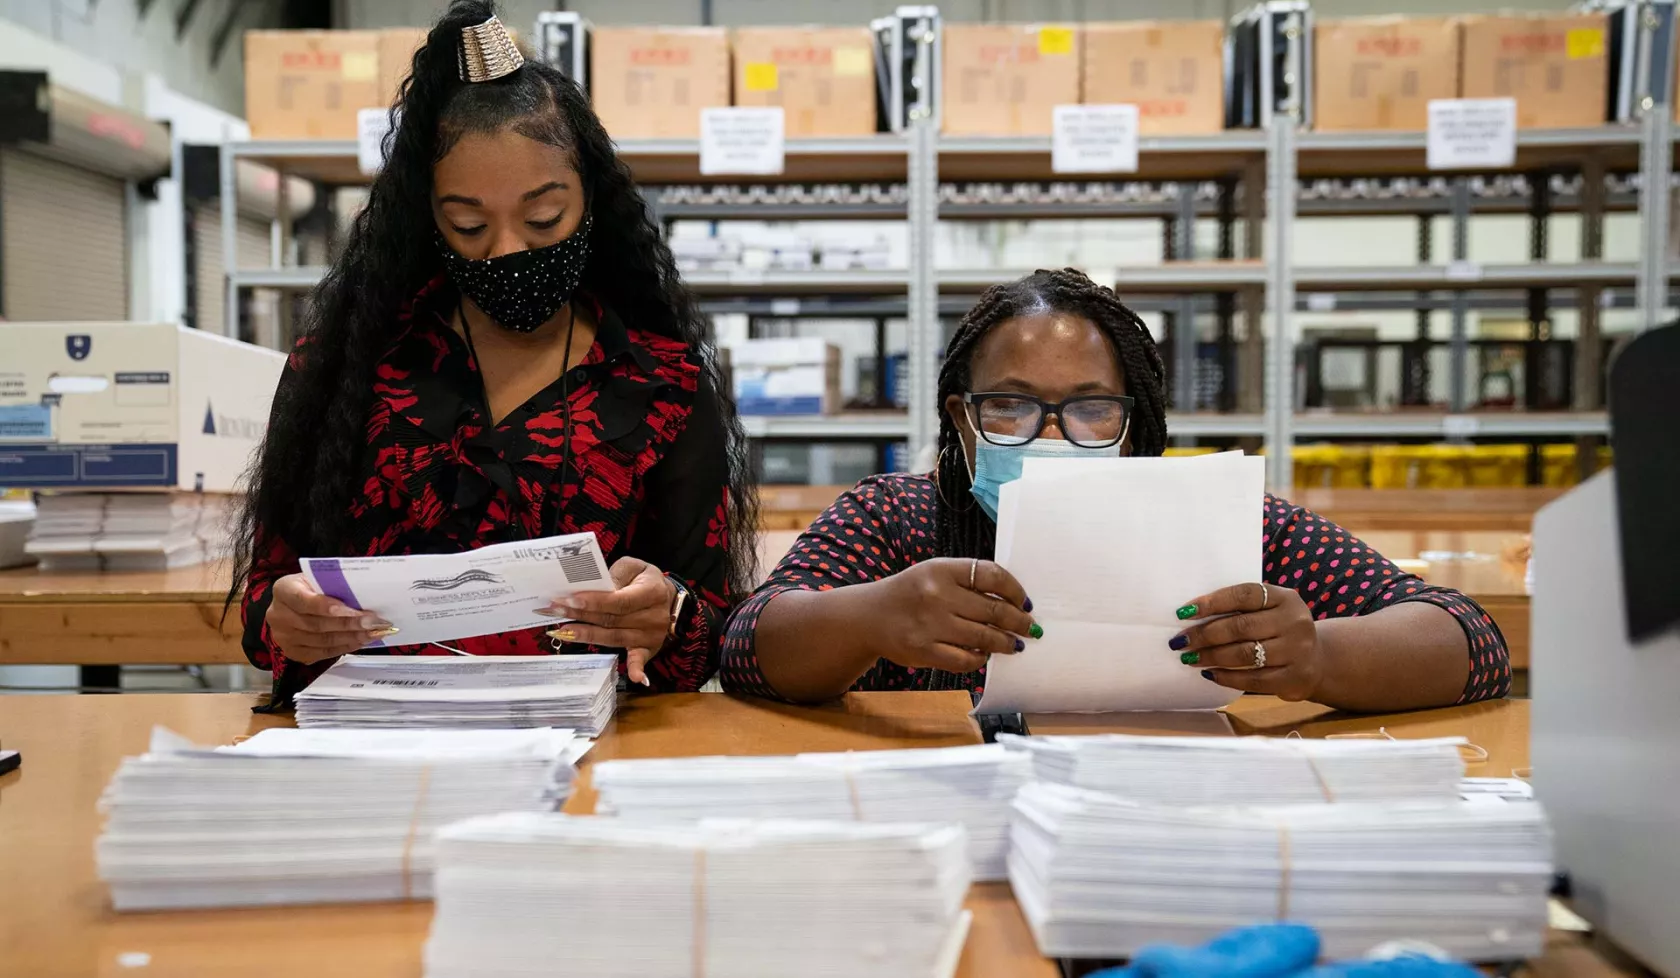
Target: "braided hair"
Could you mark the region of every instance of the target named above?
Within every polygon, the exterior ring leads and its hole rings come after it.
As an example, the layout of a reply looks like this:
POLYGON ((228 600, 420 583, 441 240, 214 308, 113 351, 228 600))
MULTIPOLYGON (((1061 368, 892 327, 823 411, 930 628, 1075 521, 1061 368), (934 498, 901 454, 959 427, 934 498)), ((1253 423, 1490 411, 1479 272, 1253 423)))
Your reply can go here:
POLYGON ((992 558, 995 544, 995 526, 969 495, 971 480, 959 431, 942 407, 949 397, 970 391, 972 353, 979 342, 998 324, 1023 315, 1057 312, 1080 315, 1095 324, 1109 340, 1135 406, 1129 432, 1132 456, 1161 456, 1167 444, 1165 369, 1154 341, 1141 319, 1110 289, 1097 284, 1077 269, 1057 270, 1039 270, 1015 281, 990 287, 962 319, 948 345, 938 380, 940 427, 935 467, 936 497, 935 547, 939 556, 992 558))

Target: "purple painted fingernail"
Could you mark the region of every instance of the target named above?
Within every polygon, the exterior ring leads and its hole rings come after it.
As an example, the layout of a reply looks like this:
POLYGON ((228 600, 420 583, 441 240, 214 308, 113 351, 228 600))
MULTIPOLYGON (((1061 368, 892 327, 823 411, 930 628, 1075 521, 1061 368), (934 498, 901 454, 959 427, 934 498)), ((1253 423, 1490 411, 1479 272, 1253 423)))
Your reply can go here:
POLYGON ((1014 643, 1015 651, 1020 652, 1024 651, 1025 643, 1023 639, 1016 637, 1014 643))
POLYGON ((1024 600, 1023 609, 1026 612, 1031 613, 1033 607, 1033 603, 1029 597, 1024 600))
POLYGON ((1187 647, 1188 643, 1187 635, 1179 634, 1169 640, 1169 648, 1173 651, 1180 651, 1187 647))
POLYGON ((1209 669, 1210 670, 1202 670, 1200 674, 1205 680, 1214 681, 1213 671, 1209 669))

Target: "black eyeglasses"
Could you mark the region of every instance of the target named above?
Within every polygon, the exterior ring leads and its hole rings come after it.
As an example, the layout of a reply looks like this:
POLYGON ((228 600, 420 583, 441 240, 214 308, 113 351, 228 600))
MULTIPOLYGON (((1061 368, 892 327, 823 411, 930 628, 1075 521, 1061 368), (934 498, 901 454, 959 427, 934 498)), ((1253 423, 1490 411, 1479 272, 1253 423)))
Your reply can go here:
POLYGON ((1040 438, 1049 417, 1054 416, 1065 440, 1081 448, 1105 448, 1120 442, 1126 435, 1135 401, 1130 396, 1082 395, 1051 403, 1029 395, 1005 392, 970 392, 962 395, 976 429, 987 442, 1002 446, 1019 446, 1040 438))

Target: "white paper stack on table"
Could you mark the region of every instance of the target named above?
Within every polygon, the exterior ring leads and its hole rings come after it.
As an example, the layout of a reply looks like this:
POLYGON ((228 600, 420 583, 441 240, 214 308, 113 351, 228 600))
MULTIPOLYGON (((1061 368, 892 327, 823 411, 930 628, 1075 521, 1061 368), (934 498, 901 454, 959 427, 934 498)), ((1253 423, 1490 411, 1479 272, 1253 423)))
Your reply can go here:
POLYGON ((1175 618, 1175 610, 1198 595, 1261 578, 1264 460, 1234 452, 1193 458, 1025 459, 1022 478, 1005 485, 1000 492, 996 560, 1016 577, 1034 603, 1034 616, 1045 632, 1022 655, 993 657, 978 713, 1039 713, 1217 709, 1241 694, 1201 677, 1199 669, 1184 665, 1166 643, 1186 625, 1175 618))
POLYGON ((1120 795, 1134 801, 1168 805, 1269 805, 1322 802, 1399 801, 1448 801, 1459 798, 1464 767, 1459 748, 1467 744, 1463 737, 1405 740, 1179 737, 1117 735, 1026 737, 1000 733, 998 743, 1033 756, 1035 779, 1120 795))
POLYGON ((34 530, 27 545, 28 552, 39 557, 45 570, 161 570, 195 565, 223 557, 230 551, 229 500, 221 495, 179 492, 129 492, 125 493, 65 493, 46 495, 40 499, 34 530))
POLYGON ((1275 920, 1297 921, 1319 930, 1327 958, 1357 957, 1385 940, 1422 940, 1466 960, 1502 960, 1536 956, 1542 949, 1552 875, 1551 835, 1541 806, 1463 802, 1355 803, 1276 806, 1162 806, 1056 784, 1034 782, 1016 797, 1009 880, 1043 954, 1049 957, 1125 958, 1149 943, 1200 944, 1232 928, 1275 920))
POLYGON ((593 766, 592 783, 598 793, 596 813, 646 821, 683 821, 709 817, 786 818, 890 823, 935 819, 962 823, 967 830, 975 880, 1005 879, 1011 801, 1032 773, 1029 756, 994 744, 949 748, 808 754, 774 757, 723 757, 606 761, 593 766))
POLYGON ((969 882, 964 830, 958 825, 726 820, 650 825, 619 819, 507 813, 444 827, 438 837, 436 910, 424 954, 427 978, 512 978, 562 973, 602 978, 705 975, 906 978, 943 978, 955 972, 970 917, 962 908, 969 882))
POLYGON ((369 901, 427 897, 432 893, 433 833, 439 826, 473 816, 506 811, 552 812, 570 794, 575 762, 590 745, 567 730, 433 731, 335 731, 271 729, 231 747, 200 748, 159 727, 147 754, 124 760, 99 802, 107 820, 96 847, 99 877, 109 885, 116 910, 369 901))
POLYGON ((617 688, 617 656, 609 655, 506 656, 433 656, 346 655, 295 697, 297 723, 304 728, 331 727, 400 728, 461 727, 476 728, 567 727, 592 738, 599 735, 613 715, 617 688))

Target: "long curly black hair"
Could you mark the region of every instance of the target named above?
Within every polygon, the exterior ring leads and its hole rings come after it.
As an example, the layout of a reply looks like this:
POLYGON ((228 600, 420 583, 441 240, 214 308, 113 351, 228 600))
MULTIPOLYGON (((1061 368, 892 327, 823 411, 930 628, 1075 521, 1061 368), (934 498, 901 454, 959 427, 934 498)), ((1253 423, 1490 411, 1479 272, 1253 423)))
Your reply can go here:
POLYGON ((970 363, 975 346, 993 327, 1018 316, 1048 312, 1076 314, 1092 321, 1109 339, 1124 377, 1127 393, 1136 401, 1129 431, 1131 456, 1161 456, 1167 444, 1165 367, 1154 341, 1141 319, 1110 289, 1097 284, 1077 269, 1040 270, 1017 280, 989 288, 963 318, 948 345, 938 380, 940 423, 935 471, 937 490, 935 544, 939 556, 990 559, 995 548, 995 525, 970 495, 971 480, 959 431, 943 408, 949 396, 970 392, 970 363))
POLYGON ((737 599, 751 590, 756 550, 757 505, 747 440, 729 397, 707 323, 678 276, 670 250, 584 93, 557 70, 533 60, 503 79, 468 84, 459 79, 457 59, 464 27, 481 24, 496 13, 494 2, 455 0, 416 53, 393 110, 384 167, 372 183, 366 205, 351 226, 343 251, 312 295, 295 368, 277 392, 268 433, 248 481, 248 492, 239 527, 231 605, 249 581, 259 528, 304 555, 340 555, 349 535, 348 504, 357 491, 376 364, 389 348, 401 308, 442 271, 431 204, 433 166, 466 134, 512 129, 571 152, 594 222, 581 288, 638 328, 685 341, 702 370, 702 388, 716 396, 729 458, 729 590, 737 599))

